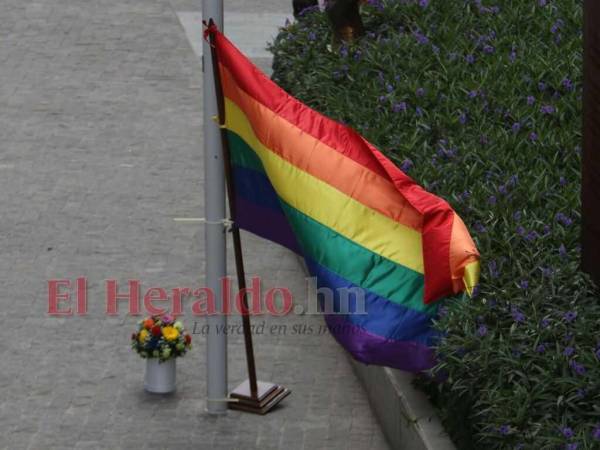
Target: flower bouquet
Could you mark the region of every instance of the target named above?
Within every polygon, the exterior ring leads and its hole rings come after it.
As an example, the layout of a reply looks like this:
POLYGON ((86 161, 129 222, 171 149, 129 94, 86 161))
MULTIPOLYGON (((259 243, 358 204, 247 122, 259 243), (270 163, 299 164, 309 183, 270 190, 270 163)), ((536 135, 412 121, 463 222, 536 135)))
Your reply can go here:
POLYGON ((186 332, 182 322, 176 320, 171 315, 151 316, 138 322, 138 330, 131 337, 132 348, 143 358, 147 359, 144 387, 147 391, 155 393, 166 393, 173 392, 175 388, 176 372, 176 358, 184 355, 191 347, 191 336, 186 332))

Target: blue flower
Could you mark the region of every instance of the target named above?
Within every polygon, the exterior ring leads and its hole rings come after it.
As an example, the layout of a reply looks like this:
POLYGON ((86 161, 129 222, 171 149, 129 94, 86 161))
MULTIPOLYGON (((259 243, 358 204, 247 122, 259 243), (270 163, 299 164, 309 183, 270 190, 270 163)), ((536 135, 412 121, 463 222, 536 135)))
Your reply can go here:
POLYGON ((497 199, 496 196, 492 195, 488 198, 488 203, 491 205, 495 205, 497 203, 497 199))
POLYGON ((522 323, 526 321, 526 317, 517 307, 513 306, 512 308, 511 306, 511 315, 514 321, 518 323, 522 323))
POLYGON ((510 426, 508 425, 502 425, 498 428, 498 432, 503 435, 508 435, 510 432, 510 426))
POLYGON ((314 31, 310 31, 312 32, 309 32, 308 36, 308 40, 311 41, 315 41, 317 37, 315 32, 314 31))
POLYGON ((407 109, 407 104, 404 102, 398 102, 400 103, 395 103, 392 107, 392 111, 395 113, 401 112, 405 112, 407 109))
POLYGON ((490 54, 494 53, 495 49, 493 46, 489 45, 485 45, 483 48, 484 53, 489 54, 490 54))
POLYGON ((577 316, 577 312, 575 311, 567 311, 563 316, 563 317, 567 322, 571 322, 575 320, 577 316))
POLYGON ((540 109, 540 112, 547 115, 552 114, 556 111, 555 107, 552 105, 542 105, 540 109))
POLYGON ((570 346, 566 346, 563 351, 563 355, 569 357, 573 355, 575 351, 574 347, 570 346))
POLYGON ((422 108, 418 107, 417 108, 416 106, 415 113, 417 117, 421 117, 423 116, 423 112, 422 108))
POLYGON ((425 89, 423 88, 418 88, 416 91, 416 95, 417 97, 421 97, 425 95, 425 89))
POLYGON ((545 91, 547 86, 545 82, 541 81, 538 84, 538 90, 541 91, 545 91))
POLYGON ((524 290, 527 290, 529 287, 529 281, 527 280, 521 280, 519 283, 519 287, 524 290))
POLYGON ((598 423, 592 432, 592 437, 596 440, 600 440, 600 423, 599 425, 598 423))
POLYGON ((569 361, 569 365, 574 372, 578 375, 584 375, 587 371, 587 370, 583 364, 579 364, 574 360, 569 361))
POLYGON ((466 114, 461 112, 459 116, 459 122, 464 125, 467 121, 468 119, 466 114))
POLYGON ((408 172, 414 165, 413 161, 407 158, 408 159, 404 159, 401 164, 401 170, 404 172, 408 172))
POLYGON ((577 443, 568 443, 565 445, 565 449, 568 450, 577 450, 579 444, 577 443))
POLYGON ((532 96, 528 96, 527 99, 527 103, 530 107, 531 106, 535 103, 535 98, 532 96))
POLYGON ((477 331, 477 335, 480 337, 482 337, 486 336, 488 331, 486 326, 481 324, 477 331))
POLYGON ((522 217, 522 213, 521 211, 517 211, 513 213, 513 219, 518 222, 519 221, 520 221, 522 217))
POLYGON ((465 56, 465 61, 469 64, 473 64, 475 61, 475 56, 473 54, 469 54, 465 56))
POLYGON ((568 91, 572 91, 574 88, 573 81, 568 78, 566 78, 562 80, 561 85, 568 91))
POLYGON ((426 8, 429 4, 429 0, 419 0, 419 6, 423 8, 426 8))
POLYGON ((567 251, 565 246, 563 245, 565 244, 561 244, 559 247, 559 255, 564 258, 565 257, 567 256, 567 251))
POLYGON ((477 232, 481 233, 485 233, 486 232, 486 228, 481 222, 477 222, 474 224, 474 228, 477 232))
POLYGON ((550 320, 546 318, 545 318, 541 320, 540 324, 542 328, 547 328, 550 324, 550 320))
POLYGON ((600 361, 600 348, 598 348, 595 353, 596 358, 600 361))
POLYGON ((537 133, 533 132, 532 131, 529 135, 529 140, 533 142, 537 141, 538 140, 538 136, 537 133))
POLYGON ((521 128, 521 124, 518 122, 514 122, 511 128, 513 132, 514 133, 515 133, 519 132, 521 128))
POLYGON ((536 352, 539 353, 544 353, 546 350, 546 345, 544 343, 540 343, 536 348, 536 352))
POLYGON ((468 98, 472 99, 477 97, 478 93, 476 90, 472 90, 467 93, 468 98))
POLYGON ((564 437, 569 439, 573 437, 574 436, 574 432, 573 431, 570 427, 566 427, 566 426, 560 429, 561 432, 564 437))
POLYGON ((498 269, 498 265, 496 260, 492 260, 488 262, 488 269, 492 278, 498 278, 500 274, 500 270, 498 269))

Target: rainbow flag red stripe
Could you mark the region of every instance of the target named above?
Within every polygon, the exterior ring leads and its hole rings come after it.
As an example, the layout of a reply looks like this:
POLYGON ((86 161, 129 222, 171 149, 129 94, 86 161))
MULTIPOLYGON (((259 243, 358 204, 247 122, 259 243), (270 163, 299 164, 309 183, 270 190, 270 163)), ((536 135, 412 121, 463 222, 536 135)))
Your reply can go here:
POLYGON ((319 286, 332 289, 335 308, 349 300, 350 311, 343 314, 327 314, 326 320, 333 335, 357 360, 413 371, 428 369, 434 362, 431 346, 438 334, 430 327, 442 298, 474 288, 479 276, 479 255, 465 225, 445 201, 425 191, 355 131, 320 114, 289 95, 269 79, 233 46, 215 27, 211 25, 205 33, 212 34, 218 62, 225 107, 225 125, 232 159, 237 211, 234 219, 240 227, 285 246, 302 255, 319 286), (343 297, 344 289, 357 289, 363 291, 366 314, 356 314, 358 297, 343 297))

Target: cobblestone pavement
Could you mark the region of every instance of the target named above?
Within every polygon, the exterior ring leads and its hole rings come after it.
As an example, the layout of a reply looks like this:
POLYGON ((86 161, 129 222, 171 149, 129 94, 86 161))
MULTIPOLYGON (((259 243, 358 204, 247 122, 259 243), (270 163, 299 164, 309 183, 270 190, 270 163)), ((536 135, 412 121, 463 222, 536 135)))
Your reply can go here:
MULTIPOLYGON (((312 316, 260 317, 254 323, 287 325, 287 333, 255 336, 259 378, 283 384, 293 392, 276 411, 265 417, 235 412, 216 418, 205 415, 205 343, 200 333, 190 354, 178 362, 178 388, 174 396, 154 397, 142 391, 143 363, 129 348, 129 336, 137 320, 124 314, 124 301, 117 317, 105 317, 105 279, 118 279, 122 291, 128 279, 141 279, 143 287, 201 286, 204 264, 202 226, 175 224, 172 217, 197 217, 203 213, 203 194, 201 92, 200 66, 179 24, 176 11, 199 11, 201 1, 180 0, 1 0, 0 5, 0 271, 0 449, 127 448, 181 449, 190 448, 306 448, 349 449, 386 448, 386 443, 342 349, 329 336, 297 335, 302 324, 318 329, 322 318, 312 316), (88 277, 89 315, 59 318, 47 316, 47 279, 88 277)), ((263 276, 263 286, 288 285, 299 302, 306 301, 303 275, 295 256, 277 246, 244 234, 248 273, 263 276)), ((229 340, 229 381, 232 388, 245 377, 242 337, 234 333, 229 340)), ((239 0, 225 4, 231 11, 252 12, 259 3, 239 0)), ((259 2, 272 12, 289 12, 291 0, 259 2)), ((192 327, 195 319, 188 314, 183 320, 192 327)))

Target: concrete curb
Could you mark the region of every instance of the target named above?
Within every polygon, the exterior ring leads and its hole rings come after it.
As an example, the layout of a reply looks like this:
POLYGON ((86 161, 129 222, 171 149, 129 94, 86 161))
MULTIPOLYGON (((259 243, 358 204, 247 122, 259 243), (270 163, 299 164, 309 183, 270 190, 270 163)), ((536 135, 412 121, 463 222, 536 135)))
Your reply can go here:
POLYGON ((366 390, 372 408, 391 447, 395 449, 418 450, 457 450, 444 429, 432 406, 425 395, 412 385, 414 375, 397 370, 379 366, 369 366, 352 359, 351 363, 355 372, 366 390))

